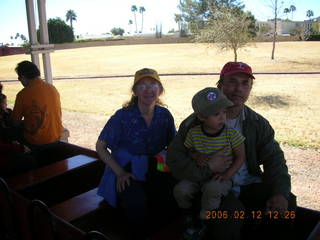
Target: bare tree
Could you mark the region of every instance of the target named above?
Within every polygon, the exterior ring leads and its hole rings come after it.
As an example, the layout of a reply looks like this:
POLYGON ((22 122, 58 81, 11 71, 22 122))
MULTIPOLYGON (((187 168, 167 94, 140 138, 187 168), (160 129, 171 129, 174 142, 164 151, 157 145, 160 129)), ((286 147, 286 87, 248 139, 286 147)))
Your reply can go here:
POLYGON ((242 11, 237 11, 230 9, 225 8, 215 12, 215 17, 210 19, 207 27, 199 32, 196 36, 195 40, 198 42, 213 43, 217 43, 218 47, 222 50, 232 50, 234 54, 234 61, 238 61, 238 57, 237 50, 247 45, 253 38, 251 26, 252 22, 251 15, 242 11))
POLYGON ((274 60, 275 50, 276 43, 277 39, 277 27, 278 17, 280 13, 282 10, 283 2, 281 2, 280 6, 278 0, 269 0, 269 4, 268 5, 272 10, 273 15, 274 19, 273 18, 274 23, 273 30, 273 45, 272 50, 271 59, 274 60))

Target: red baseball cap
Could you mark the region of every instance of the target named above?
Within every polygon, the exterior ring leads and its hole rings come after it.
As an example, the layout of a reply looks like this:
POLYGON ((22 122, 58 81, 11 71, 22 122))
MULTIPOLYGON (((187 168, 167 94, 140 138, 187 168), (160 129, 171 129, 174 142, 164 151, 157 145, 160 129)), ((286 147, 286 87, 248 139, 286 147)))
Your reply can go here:
POLYGON ((244 73, 248 75, 254 79, 256 79, 255 78, 252 73, 252 68, 248 65, 246 63, 240 62, 229 62, 225 64, 220 73, 220 77, 224 76, 228 76, 232 75, 236 73, 244 73))

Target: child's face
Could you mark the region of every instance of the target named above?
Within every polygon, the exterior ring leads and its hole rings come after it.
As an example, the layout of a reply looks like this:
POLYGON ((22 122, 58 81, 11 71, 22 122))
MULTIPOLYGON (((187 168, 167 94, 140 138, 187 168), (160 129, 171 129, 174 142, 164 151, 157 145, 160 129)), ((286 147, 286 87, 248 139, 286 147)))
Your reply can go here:
POLYGON ((200 119, 203 123, 206 128, 213 131, 218 131, 222 129, 225 123, 226 119, 226 110, 225 108, 218 111, 218 112, 212 115, 205 117, 200 118, 200 119))
POLYGON ((2 110, 6 110, 7 108, 7 99, 5 99, 7 98, 3 99, 0 105, 0 106, 2 110))

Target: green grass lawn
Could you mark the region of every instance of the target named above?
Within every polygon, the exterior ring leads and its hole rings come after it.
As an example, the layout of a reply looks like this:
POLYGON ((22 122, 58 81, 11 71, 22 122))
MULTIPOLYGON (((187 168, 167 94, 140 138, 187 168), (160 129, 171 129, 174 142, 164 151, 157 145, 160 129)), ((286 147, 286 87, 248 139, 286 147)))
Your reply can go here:
MULTIPOLYGON (((279 141, 290 145, 308 147, 320 149, 320 106, 319 96, 320 92, 320 82, 318 76, 312 75, 257 75, 252 91, 251 97, 249 98, 248 105, 268 119, 276 131, 276 137, 279 141)), ((109 116, 122 106, 125 101, 129 99, 130 95, 130 90, 133 78, 112 78, 110 79, 78 80, 68 81, 55 81, 54 85, 57 87, 61 95, 63 109, 68 110, 109 116)), ((161 77, 165 88, 165 93, 162 98, 174 116, 177 128, 182 120, 192 112, 191 104, 191 100, 194 94, 199 90, 208 86, 215 86, 218 76, 191 76, 187 77, 177 76, 161 77)), ((7 83, 5 86, 5 92, 8 96, 9 102, 13 103, 17 92, 22 88, 21 83, 7 83)))

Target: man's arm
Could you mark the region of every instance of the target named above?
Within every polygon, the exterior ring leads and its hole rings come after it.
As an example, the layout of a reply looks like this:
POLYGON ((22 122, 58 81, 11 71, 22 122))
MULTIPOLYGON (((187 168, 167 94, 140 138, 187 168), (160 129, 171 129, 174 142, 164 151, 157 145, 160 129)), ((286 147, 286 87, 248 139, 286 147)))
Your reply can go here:
MULTIPOLYGON (((283 152, 280 147, 278 143, 274 138, 274 131, 273 129, 267 120, 261 117, 258 124, 256 140, 256 152, 259 162, 263 164, 263 173, 262 177, 264 182, 269 188, 271 190, 269 199, 266 204, 269 210, 278 210, 282 211, 287 210, 288 206, 288 202, 289 196, 291 189, 291 183, 290 176, 288 173, 288 168, 285 161, 283 152)), ((248 149, 247 152, 248 155, 248 149)))
POLYGON ((241 144, 233 149, 233 161, 230 168, 228 168, 226 172, 222 174, 222 180, 227 180, 231 178, 240 168, 242 166, 246 159, 245 154, 245 150, 244 143, 241 143, 241 144))
POLYGON ((12 112, 10 116, 11 119, 14 126, 19 126, 21 124, 23 116, 24 116, 23 111, 23 104, 21 98, 21 93, 18 93, 16 97, 14 107, 12 112))
POLYGON ((288 198, 291 190, 291 181, 290 176, 288 173, 288 167, 287 167, 283 152, 280 147, 278 143, 274 138, 274 130, 270 125, 265 119, 264 123, 259 130, 258 140, 258 144, 257 148, 259 149, 258 153, 258 158, 262 162, 264 171, 263 175, 263 179, 266 184, 272 189, 272 195, 276 195, 280 194, 287 198, 288 198))

